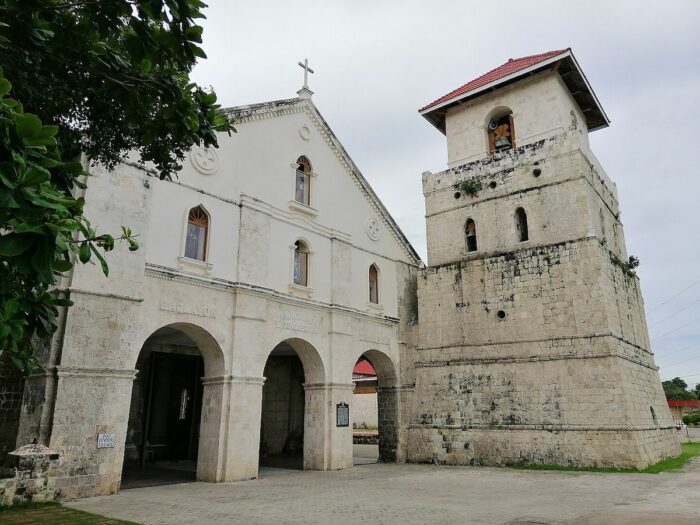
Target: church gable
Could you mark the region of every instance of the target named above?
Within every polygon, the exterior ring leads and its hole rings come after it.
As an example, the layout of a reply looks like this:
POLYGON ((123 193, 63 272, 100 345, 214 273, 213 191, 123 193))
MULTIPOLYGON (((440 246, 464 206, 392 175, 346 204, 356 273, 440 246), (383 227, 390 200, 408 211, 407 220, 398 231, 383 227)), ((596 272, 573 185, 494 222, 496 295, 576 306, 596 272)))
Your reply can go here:
POLYGON ((242 157, 258 156, 263 163, 276 162, 272 172, 255 174, 242 170, 238 183, 242 197, 260 197, 260 176, 278 188, 266 187, 264 193, 273 200, 272 204, 291 211, 311 225, 325 229, 329 235, 340 237, 371 250, 380 251, 388 257, 419 265, 420 258, 310 99, 296 98, 230 108, 227 113, 235 118, 239 132, 232 142, 239 142, 238 155, 242 157), (269 150, 255 153, 247 144, 263 141, 269 150), (390 245, 382 242, 382 248, 377 250, 376 241, 380 234, 393 240, 390 245))

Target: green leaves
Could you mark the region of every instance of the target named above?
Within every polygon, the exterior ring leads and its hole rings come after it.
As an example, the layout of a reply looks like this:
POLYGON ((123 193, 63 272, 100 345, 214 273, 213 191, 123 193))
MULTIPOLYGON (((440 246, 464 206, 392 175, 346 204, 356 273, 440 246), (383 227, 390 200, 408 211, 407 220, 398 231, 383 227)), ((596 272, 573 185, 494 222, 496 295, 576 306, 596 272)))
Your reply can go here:
POLYGON ((34 236, 27 234, 22 234, 10 233, 0 237, 0 257, 14 257, 20 255, 30 248, 34 240, 34 236))
POLYGON ((203 32, 197 22, 206 6, 201 0, 149 0, 60 3, 53 0, 0 0, 0 151, 0 350, 27 374, 37 363, 32 342, 37 337, 49 337, 55 329, 58 309, 71 305, 69 299, 51 291, 61 273, 72 271, 74 263, 96 264, 106 276, 110 271, 104 254, 121 246, 133 252, 140 247, 135 235, 126 227, 119 236, 97 232, 83 214, 84 200, 75 190, 86 187, 81 157, 113 169, 127 153, 138 153, 143 161, 152 163, 164 179, 179 171, 183 159, 194 144, 216 148, 219 133, 235 132, 232 121, 221 112, 215 95, 190 82, 189 75, 197 60, 206 57, 201 45, 203 32))

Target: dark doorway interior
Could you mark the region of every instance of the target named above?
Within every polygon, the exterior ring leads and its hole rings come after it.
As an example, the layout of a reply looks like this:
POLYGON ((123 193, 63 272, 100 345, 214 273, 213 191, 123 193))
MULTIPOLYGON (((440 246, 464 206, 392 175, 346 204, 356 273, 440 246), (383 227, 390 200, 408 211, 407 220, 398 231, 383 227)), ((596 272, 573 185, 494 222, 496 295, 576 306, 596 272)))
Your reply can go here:
POLYGON ((202 385, 199 379, 202 375, 203 361, 199 356, 182 355, 154 352, 151 357, 152 361, 150 394, 147 401, 145 424, 146 441, 142 443, 141 462, 176 461, 188 460, 196 462, 197 454, 199 421, 201 414, 202 385))
POLYGON ((122 488, 131 488, 191 481, 196 480, 196 469, 203 389, 201 379, 204 374, 204 362, 195 347, 168 345, 145 345, 137 365, 139 372, 134 386, 122 477, 122 488))
POLYGON ((304 379, 304 370, 301 361, 292 348, 285 344, 279 344, 268 358, 264 371, 265 383, 263 389, 262 414, 261 421, 260 467, 290 469, 303 469, 304 411, 305 404, 304 379))

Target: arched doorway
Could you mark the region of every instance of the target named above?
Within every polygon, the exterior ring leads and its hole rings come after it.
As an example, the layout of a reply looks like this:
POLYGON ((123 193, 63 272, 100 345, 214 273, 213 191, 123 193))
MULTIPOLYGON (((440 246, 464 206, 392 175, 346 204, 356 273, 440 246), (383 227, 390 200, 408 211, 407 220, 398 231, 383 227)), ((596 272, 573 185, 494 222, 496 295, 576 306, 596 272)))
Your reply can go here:
POLYGON ((312 412, 319 408, 314 389, 316 385, 323 384, 324 376, 323 364, 316 350, 306 341, 299 339, 288 339, 276 345, 267 358, 263 374, 265 381, 263 387, 260 438, 260 453, 259 466, 264 469, 313 469, 322 468, 324 451, 316 445, 324 441, 313 438, 315 433, 324 432, 323 428, 319 429, 317 424, 321 419, 312 412))
POLYGON ((203 463, 205 470, 210 469, 211 458, 201 458, 201 449, 211 453, 211 425, 216 423, 210 414, 202 416, 203 399, 210 393, 205 392, 202 378, 213 373, 220 373, 223 368, 223 355, 214 339, 202 328, 187 324, 174 324, 156 330, 144 343, 136 362, 137 375, 133 385, 126 439, 121 488, 127 488, 192 481, 210 476, 201 474, 203 463))
POLYGON ((397 457, 398 421, 397 375, 393 362, 386 354, 377 350, 368 350, 356 361, 353 371, 353 449, 353 465, 381 462, 395 462, 397 457))

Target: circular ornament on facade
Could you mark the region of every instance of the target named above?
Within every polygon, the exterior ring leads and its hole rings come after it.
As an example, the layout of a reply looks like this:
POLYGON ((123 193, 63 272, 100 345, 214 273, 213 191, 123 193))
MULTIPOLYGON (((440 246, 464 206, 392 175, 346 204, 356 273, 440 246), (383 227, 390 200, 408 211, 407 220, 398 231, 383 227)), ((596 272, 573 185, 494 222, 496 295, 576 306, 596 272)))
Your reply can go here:
POLYGON ((216 151, 212 148, 208 148, 194 147, 190 154, 190 159, 193 166, 196 170, 203 174, 208 175, 214 174, 218 170, 219 164, 219 160, 216 151))
POLYGON ((381 228, 379 221, 375 218, 371 218, 367 221, 366 228, 366 232, 369 238, 374 241, 379 241, 381 228))
POLYGON ((311 139, 311 132, 310 128, 306 125, 302 125, 299 129, 299 133, 302 139, 306 140, 307 141, 311 139))

